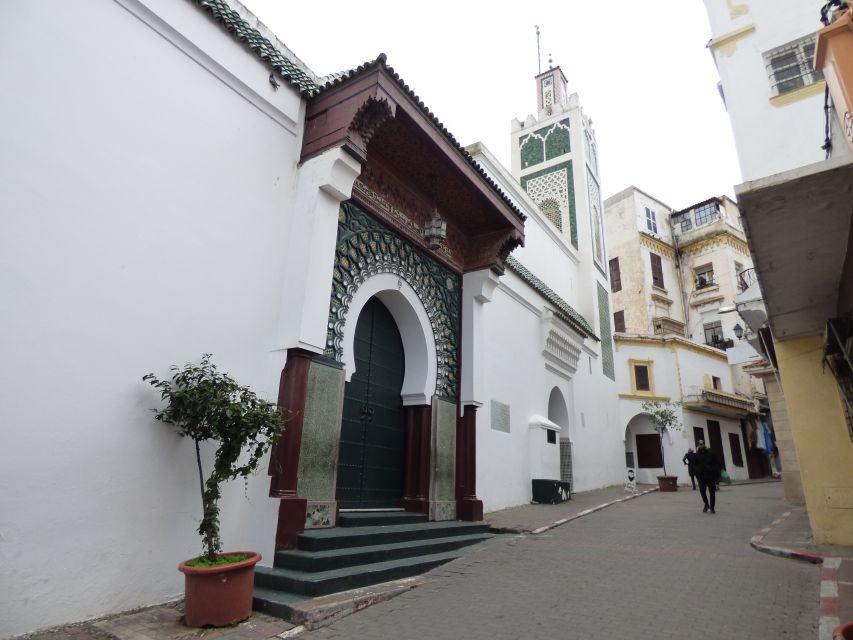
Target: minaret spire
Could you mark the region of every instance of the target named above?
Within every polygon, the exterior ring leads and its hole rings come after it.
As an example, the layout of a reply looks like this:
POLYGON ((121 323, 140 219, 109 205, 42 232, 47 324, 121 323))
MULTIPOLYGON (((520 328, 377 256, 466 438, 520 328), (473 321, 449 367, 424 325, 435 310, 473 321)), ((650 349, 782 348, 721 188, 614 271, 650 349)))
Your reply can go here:
POLYGON ((535 29, 536 36, 537 42, 537 55, 538 71, 538 75, 541 75, 541 63, 540 40, 540 33, 538 25, 534 25, 535 29))

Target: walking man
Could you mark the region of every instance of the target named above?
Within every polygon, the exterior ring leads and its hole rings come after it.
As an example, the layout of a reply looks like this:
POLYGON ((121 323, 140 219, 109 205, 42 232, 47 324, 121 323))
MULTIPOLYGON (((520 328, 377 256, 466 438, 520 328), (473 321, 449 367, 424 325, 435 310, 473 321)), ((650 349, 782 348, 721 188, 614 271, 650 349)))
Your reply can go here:
POLYGON ((715 454, 705 446, 704 441, 700 440, 697 444, 697 450, 695 454, 695 471, 699 484, 699 489, 704 505, 703 512, 708 512, 715 513, 715 502, 716 484, 720 471, 720 467, 719 462, 715 454))
POLYGON ((691 481, 693 490, 696 490, 695 469, 695 462, 696 454, 692 448, 689 448, 687 452, 683 458, 683 463, 688 466, 688 471, 691 481))

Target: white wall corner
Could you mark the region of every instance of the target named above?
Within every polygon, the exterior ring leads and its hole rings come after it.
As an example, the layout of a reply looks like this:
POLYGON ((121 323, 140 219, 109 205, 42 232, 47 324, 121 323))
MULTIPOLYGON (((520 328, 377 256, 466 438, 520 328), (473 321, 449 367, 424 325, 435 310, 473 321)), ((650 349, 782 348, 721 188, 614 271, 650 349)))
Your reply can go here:
POLYGON ((490 269, 483 269, 473 272, 467 273, 463 275, 463 290, 466 296, 471 294, 477 302, 484 303, 491 302, 494 292, 500 281, 500 276, 490 269))
POLYGON ((481 405, 485 394, 483 368, 485 346, 483 311, 484 304, 490 302, 499 282, 499 276, 489 269, 484 269, 463 274, 462 331, 460 397, 462 404, 481 405))
POLYGON ((321 181, 318 187, 324 192, 340 203, 351 197, 353 185, 356 179, 361 172, 361 163, 340 148, 333 148, 306 162, 304 166, 316 161, 320 168, 321 181))
POLYGON ((361 165, 339 148, 332 148, 300 165, 297 176, 296 193, 292 216, 282 249, 287 255, 282 281, 282 297, 278 348, 298 347, 321 353, 325 347, 329 308, 329 294, 334 264, 340 203, 351 196, 353 183, 360 173, 361 165))

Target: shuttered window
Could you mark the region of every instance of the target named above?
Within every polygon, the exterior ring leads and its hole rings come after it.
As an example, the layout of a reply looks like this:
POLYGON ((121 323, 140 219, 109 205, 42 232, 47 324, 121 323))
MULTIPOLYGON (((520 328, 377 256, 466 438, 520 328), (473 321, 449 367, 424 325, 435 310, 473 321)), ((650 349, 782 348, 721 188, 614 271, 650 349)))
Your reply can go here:
POLYGON ((614 318, 614 331, 619 332, 625 332, 625 326, 624 311, 620 310, 613 314, 614 318))
POLYGON ((635 382, 636 390, 641 391, 650 391, 649 368, 645 365, 635 365, 634 368, 635 382))
POLYGON ((664 289, 664 281, 663 276, 662 263, 660 255, 654 253, 650 253, 650 259, 652 275, 652 280, 654 285, 664 289))
POLYGON ((621 279, 621 275, 618 256, 609 260, 610 281, 611 285, 611 291, 615 293, 622 289, 621 279))

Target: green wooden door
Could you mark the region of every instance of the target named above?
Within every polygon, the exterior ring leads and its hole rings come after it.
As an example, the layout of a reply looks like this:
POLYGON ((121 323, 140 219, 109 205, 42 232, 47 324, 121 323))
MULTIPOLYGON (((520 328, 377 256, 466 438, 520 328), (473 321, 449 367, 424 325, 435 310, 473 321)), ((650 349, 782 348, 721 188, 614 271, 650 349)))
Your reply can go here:
POLYGON ((358 319, 354 339, 354 354, 356 369, 350 382, 346 384, 340 442, 336 496, 342 508, 370 508, 397 507, 403 492, 403 470, 405 435, 403 406, 400 393, 405 371, 405 362, 401 337, 393 318, 385 306, 376 298, 372 298, 363 309, 358 319))

